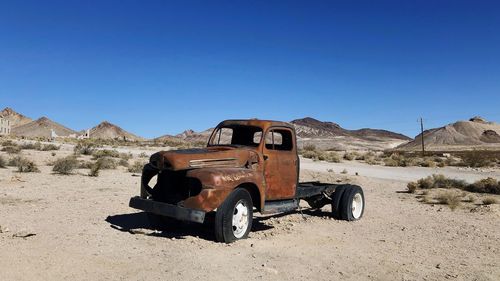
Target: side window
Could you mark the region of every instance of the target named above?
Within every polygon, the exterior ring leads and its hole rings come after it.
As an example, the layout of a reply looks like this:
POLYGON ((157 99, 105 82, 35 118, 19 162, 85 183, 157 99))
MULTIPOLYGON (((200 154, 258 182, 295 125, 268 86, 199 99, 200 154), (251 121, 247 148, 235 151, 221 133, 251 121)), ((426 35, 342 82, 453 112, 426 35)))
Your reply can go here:
POLYGON ((255 146, 256 144, 256 146, 260 144, 262 136, 262 131, 259 131, 254 133, 253 142, 255 146))
POLYGON ((293 139, 291 131, 283 129, 273 129, 267 132, 265 142, 266 149, 273 150, 289 151, 293 149, 293 139))

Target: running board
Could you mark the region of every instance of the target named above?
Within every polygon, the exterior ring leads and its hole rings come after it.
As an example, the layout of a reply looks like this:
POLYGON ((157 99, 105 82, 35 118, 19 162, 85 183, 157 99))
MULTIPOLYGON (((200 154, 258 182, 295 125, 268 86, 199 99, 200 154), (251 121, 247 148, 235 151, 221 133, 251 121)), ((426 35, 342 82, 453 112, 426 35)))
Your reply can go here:
POLYGON ((264 214, 271 214, 289 212, 297 209, 299 205, 299 199, 291 199, 289 200, 269 201, 265 203, 264 207, 261 213, 264 214))

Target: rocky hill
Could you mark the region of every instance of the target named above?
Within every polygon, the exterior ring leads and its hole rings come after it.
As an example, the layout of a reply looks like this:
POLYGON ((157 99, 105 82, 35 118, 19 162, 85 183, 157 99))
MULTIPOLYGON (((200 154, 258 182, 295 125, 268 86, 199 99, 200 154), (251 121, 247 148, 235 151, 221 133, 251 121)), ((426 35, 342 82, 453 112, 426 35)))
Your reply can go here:
POLYGON ((311 144, 321 149, 350 150, 358 150, 371 149, 380 150, 393 148, 412 139, 408 137, 400 134, 385 130, 367 128, 356 130, 348 130, 333 122, 323 122, 310 117, 301 119, 297 119, 290 122, 294 124, 297 134, 299 147, 307 144, 311 144))
POLYGON ((42 117, 34 121, 12 128, 11 133, 14 135, 28 137, 38 137, 49 138, 53 135, 51 133, 52 129, 58 136, 67 136, 78 133, 58 123, 53 121, 46 117, 42 117))
POLYGON ((357 130, 348 130, 333 122, 323 122, 307 116, 306 118, 294 120, 290 122, 295 125, 296 130, 298 137, 327 137, 350 136, 364 139, 381 138, 397 139, 407 141, 412 139, 401 134, 385 130, 364 128, 357 130))
POLYGON ((2 117, 10 121, 11 127, 12 128, 13 128, 24 125, 33 121, 32 119, 14 111, 12 108, 7 107, 0 111, 0 117, 2 117))
POLYGON ((131 141, 139 141, 144 139, 140 137, 126 131, 120 127, 109 122, 104 121, 89 130, 90 138, 99 139, 117 139, 131 141))
MULTIPOLYGON (((474 117, 467 121, 459 121, 445 126, 424 131, 424 142, 427 149, 432 150, 472 149, 476 148, 495 149, 500 149, 500 124, 486 121, 486 120, 480 117, 474 117)), ((415 140, 403 145, 397 148, 408 150, 420 149, 421 145, 421 133, 415 137, 415 140)))

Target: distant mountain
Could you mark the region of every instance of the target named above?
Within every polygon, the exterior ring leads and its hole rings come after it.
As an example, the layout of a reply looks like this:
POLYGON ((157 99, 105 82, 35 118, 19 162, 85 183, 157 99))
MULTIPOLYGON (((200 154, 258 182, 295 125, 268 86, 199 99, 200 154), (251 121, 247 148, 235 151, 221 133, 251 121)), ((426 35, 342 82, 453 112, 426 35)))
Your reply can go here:
POLYGON ((46 117, 42 117, 34 121, 12 128, 11 133, 14 135, 28 137, 40 137, 49 138, 53 135, 51 133, 52 129, 58 136, 68 136, 72 134, 76 134, 78 133, 58 123, 53 121, 46 117))
POLYGON ((211 128, 201 132, 196 132, 193 130, 189 129, 179 134, 175 135, 165 135, 155 138, 154 141, 161 142, 167 142, 165 143, 171 142, 176 143, 174 142, 183 143, 206 143, 211 134, 213 130, 213 128, 211 128))
MULTIPOLYGON (((459 121, 445 126, 424 131, 424 142, 427 149, 432 150, 444 150, 456 148, 456 149, 491 148, 500 149, 500 124, 486 121, 484 118, 478 117, 474 117, 467 121, 459 121)), ((403 145, 397 148, 411 150, 416 149, 420 149, 421 145, 421 133, 415 137, 415 140, 403 145)))
POLYGON ((412 139, 404 135, 385 130, 367 128, 356 130, 348 130, 343 128, 338 124, 331 122, 323 122, 307 116, 306 118, 290 121, 295 127, 297 135, 299 147, 307 144, 311 144, 321 149, 348 150, 364 150, 368 149, 381 150, 393 148, 403 143, 407 142, 412 139))
POLYGON ((385 130, 364 128, 357 130, 348 130, 333 122, 323 122, 307 116, 306 118, 294 120, 290 122, 295 125, 296 130, 298 137, 330 137, 347 136, 360 138, 369 140, 375 138, 387 138, 407 141, 412 139, 401 134, 385 130))
POLYGON ((135 135, 124 130, 120 127, 109 122, 104 121, 89 130, 90 138, 99 139, 116 139, 132 141, 137 141, 144 139, 135 135))
POLYGON ((12 108, 7 107, 0 111, 0 117, 2 117, 10 121, 11 127, 12 128, 18 127, 31 122, 33 121, 32 119, 14 111, 12 108))

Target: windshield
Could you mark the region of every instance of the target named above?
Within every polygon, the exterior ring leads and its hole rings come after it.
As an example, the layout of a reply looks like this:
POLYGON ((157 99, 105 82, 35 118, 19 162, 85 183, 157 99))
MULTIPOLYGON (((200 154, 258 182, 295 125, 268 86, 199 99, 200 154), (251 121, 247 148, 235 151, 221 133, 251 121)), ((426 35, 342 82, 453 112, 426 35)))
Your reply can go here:
POLYGON ((262 136, 262 129, 258 127, 248 126, 227 126, 219 127, 215 129, 209 142, 209 146, 225 145, 236 146, 250 146, 257 147, 260 143, 262 136))

